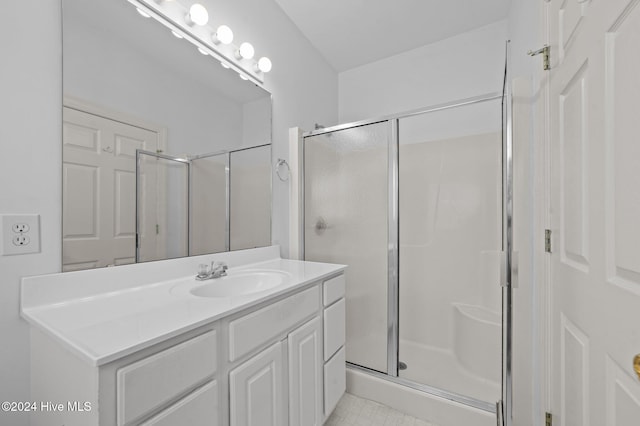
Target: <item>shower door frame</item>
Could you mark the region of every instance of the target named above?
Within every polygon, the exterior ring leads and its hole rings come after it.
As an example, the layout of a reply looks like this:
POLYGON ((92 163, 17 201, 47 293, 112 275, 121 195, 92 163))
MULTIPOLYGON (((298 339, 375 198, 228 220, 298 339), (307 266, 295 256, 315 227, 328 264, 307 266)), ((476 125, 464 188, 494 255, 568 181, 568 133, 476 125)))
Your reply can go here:
POLYGON ((387 374, 369 368, 347 362, 347 367, 377 377, 423 392, 485 411, 496 414, 499 426, 511 426, 512 388, 511 360, 512 354, 512 332, 511 279, 513 215, 512 202, 513 175, 512 166, 513 149, 511 135, 511 93, 506 83, 504 93, 497 92, 401 113, 313 130, 302 133, 300 176, 300 191, 301 213, 299 233, 301 243, 299 248, 301 259, 305 259, 305 173, 304 154, 306 138, 379 123, 388 122, 390 129, 388 160, 388 287, 387 374), (501 282, 495 284, 502 286, 502 362, 501 400, 491 403, 399 377, 398 372, 399 332, 399 276, 398 272, 399 254, 399 120, 408 117, 492 101, 503 99, 502 123, 502 253, 501 282))
POLYGON ((187 169, 187 195, 186 218, 186 226, 187 230, 186 237, 186 256, 190 256, 190 214, 191 196, 190 192, 191 180, 191 164, 189 159, 167 155, 162 153, 139 149, 136 149, 136 192, 135 215, 136 236, 135 259, 135 263, 140 263, 140 255, 141 233, 140 229, 141 221, 142 191, 140 183, 140 168, 143 155, 159 159, 177 162, 186 165, 187 169))

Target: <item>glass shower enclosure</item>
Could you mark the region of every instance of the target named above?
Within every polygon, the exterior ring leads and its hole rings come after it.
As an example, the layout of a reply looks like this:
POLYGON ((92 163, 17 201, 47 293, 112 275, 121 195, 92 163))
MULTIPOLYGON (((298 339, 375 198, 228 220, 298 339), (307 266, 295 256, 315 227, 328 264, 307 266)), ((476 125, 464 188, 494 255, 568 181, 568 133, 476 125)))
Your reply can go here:
POLYGON ((503 246, 504 169, 501 95, 496 94, 393 117, 317 130, 304 135, 304 259, 347 264, 346 315, 346 358, 351 368, 361 369, 406 385, 491 412, 496 412, 496 402, 502 399, 503 246))

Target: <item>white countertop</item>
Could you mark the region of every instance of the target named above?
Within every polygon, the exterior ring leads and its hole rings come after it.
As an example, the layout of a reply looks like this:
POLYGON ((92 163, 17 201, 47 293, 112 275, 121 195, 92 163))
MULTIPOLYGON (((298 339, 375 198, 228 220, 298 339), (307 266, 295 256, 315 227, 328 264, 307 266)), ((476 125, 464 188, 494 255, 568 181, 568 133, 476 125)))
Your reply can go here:
POLYGON ((188 289, 206 284, 215 284, 216 280, 195 281, 195 268, 187 269, 197 263, 212 259, 227 261, 225 254, 212 255, 147 264, 129 265, 130 274, 122 270, 116 272, 110 271, 122 267, 27 278, 23 279, 21 314, 31 325, 47 333, 92 365, 99 366, 160 342, 281 295, 344 270, 347 266, 281 259, 273 256, 277 250, 253 249, 246 252, 261 250, 260 256, 246 259, 259 261, 251 263, 243 263, 237 252, 231 254, 229 276, 248 270, 269 270, 283 272, 286 276, 282 284, 268 290, 246 295, 222 298, 213 298, 193 296, 188 289), (138 278, 155 266, 166 267, 166 262, 171 262, 174 277, 158 282, 135 285, 135 280, 128 285, 122 283, 122 278, 117 282, 115 275, 138 278), (82 278, 92 280, 93 290, 87 294, 86 286, 81 286, 82 278), (57 283, 65 295, 56 294, 55 287, 57 283), (52 296, 42 297, 43 288, 52 296), (185 269, 190 272, 180 274, 185 269))

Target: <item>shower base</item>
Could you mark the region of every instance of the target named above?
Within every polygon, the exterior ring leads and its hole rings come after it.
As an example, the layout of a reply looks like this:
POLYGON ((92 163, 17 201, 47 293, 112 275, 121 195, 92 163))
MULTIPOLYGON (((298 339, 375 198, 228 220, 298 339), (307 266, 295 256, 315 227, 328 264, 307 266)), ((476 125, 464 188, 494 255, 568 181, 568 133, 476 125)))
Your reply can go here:
POLYGON ((500 399, 500 357, 495 357, 496 367, 489 370, 495 370, 495 380, 488 379, 466 369, 453 351, 436 348, 407 341, 401 340, 399 357, 401 361, 407 364, 407 369, 399 371, 399 376, 402 378, 479 400, 495 402, 500 399))
POLYGON ((441 397, 417 390, 403 384, 396 383, 379 373, 372 373, 350 365, 347 369, 347 392, 359 397, 371 400, 385 405, 414 417, 443 426, 458 426, 463 425, 486 426, 495 426, 496 422, 495 413, 476 408, 441 397))

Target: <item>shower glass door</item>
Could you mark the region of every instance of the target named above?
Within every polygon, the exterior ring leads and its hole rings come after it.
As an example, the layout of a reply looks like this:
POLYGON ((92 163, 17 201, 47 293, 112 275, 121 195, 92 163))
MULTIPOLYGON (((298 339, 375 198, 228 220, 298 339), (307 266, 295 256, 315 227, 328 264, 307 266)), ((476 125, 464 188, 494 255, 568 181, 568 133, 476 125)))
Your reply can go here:
POLYGON ((347 264, 346 311, 346 357, 348 362, 382 372, 387 372, 388 349, 388 312, 389 252, 388 248, 389 224, 389 152, 391 133, 390 121, 375 123, 306 137, 304 144, 304 253, 307 260, 347 264))
POLYGON ((407 368, 399 371, 400 377, 446 391, 492 404, 501 398, 501 305, 500 264, 502 245, 502 152, 500 99, 405 117, 398 120, 399 148, 399 266, 399 361, 407 368))

